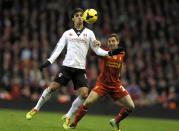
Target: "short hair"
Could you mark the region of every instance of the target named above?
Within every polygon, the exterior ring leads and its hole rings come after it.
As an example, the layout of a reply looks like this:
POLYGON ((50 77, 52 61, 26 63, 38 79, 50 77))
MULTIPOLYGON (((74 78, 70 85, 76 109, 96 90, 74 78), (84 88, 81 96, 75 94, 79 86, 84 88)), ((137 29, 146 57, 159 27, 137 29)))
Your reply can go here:
POLYGON ((83 15, 84 11, 84 10, 80 8, 75 8, 77 9, 74 9, 72 13, 71 18, 73 18, 76 13, 81 12, 83 15))
POLYGON ((106 38, 108 39, 112 37, 115 37, 118 42, 120 41, 120 39, 119 35, 118 35, 114 33, 112 34, 111 34, 106 38))

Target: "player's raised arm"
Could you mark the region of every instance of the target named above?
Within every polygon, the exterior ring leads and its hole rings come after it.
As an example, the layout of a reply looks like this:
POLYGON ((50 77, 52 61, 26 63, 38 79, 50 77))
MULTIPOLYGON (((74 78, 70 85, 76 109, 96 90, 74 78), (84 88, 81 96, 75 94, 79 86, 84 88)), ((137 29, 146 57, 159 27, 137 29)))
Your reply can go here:
POLYGON ((124 51, 124 48, 120 47, 117 48, 109 51, 106 51, 101 48, 100 49, 101 42, 97 40, 95 40, 92 42, 92 46, 91 47, 96 54, 102 56, 111 56, 116 55, 124 51))
POLYGON ((106 51, 100 48, 101 42, 96 40, 96 38, 93 32, 91 32, 90 36, 91 34, 90 46, 91 48, 97 55, 102 56, 108 56, 108 51, 106 51))
POLYGON ((51 56, 42 64, 41 64, 39 68, 41 69, 39 70, 41 70, 46 67, 53 63, 57 58, 60 54, 64 48, 66 44, 66 40, 65 33, 64 33, 58 42, 55 48, 51 54, 51 56))
POLYGON ((108 56, 108 51, 103 50, 103 49, 98 46, 93 47, 95 46, 93 46, 91 47, 94 52, 98 55, 101 56, 108 56))

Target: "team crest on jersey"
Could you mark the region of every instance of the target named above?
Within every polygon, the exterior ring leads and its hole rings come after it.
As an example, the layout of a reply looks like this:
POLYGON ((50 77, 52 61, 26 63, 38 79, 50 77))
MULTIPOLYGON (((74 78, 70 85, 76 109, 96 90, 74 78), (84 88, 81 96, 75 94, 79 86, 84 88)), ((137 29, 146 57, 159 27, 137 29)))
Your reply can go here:
POLYGON ((64 74, 61 73, 59 73, 58 77, 60 77, 64 74))

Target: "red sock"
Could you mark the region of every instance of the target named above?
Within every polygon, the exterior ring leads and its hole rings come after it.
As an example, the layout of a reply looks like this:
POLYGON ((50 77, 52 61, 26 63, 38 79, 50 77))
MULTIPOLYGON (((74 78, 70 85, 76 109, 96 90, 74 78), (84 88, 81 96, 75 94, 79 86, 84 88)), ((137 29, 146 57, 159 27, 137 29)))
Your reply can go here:
POLYGON ((118 123, 122 120, 128 116, 131 111, 125 108, 122 108, 119 113, 115 118, 115 122, 118 123))
POLYGON ((77 124, 79 120, 80 121, 85 114, 87 113, 88 109, 88 107, 83 105, 81 105, 77 111, 74 119, 74 124, 78 125, 77 124))

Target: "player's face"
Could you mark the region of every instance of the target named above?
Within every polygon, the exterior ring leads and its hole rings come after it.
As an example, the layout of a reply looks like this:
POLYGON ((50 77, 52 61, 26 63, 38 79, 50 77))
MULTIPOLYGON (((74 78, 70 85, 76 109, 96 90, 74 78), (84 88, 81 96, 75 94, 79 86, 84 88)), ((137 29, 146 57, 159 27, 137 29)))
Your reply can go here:
POLYGON ((74 25, 82 25, 83 23, 82 12, 79 12, 75 13, 73 19, 72 17, 72 21, 74 22, 74 25))
POLYGON ((108 40, 108 46, 110 49, 114 49, 118 47, 119 41, 116 41, 118 40, 114 37, 109 37, 108 40))

